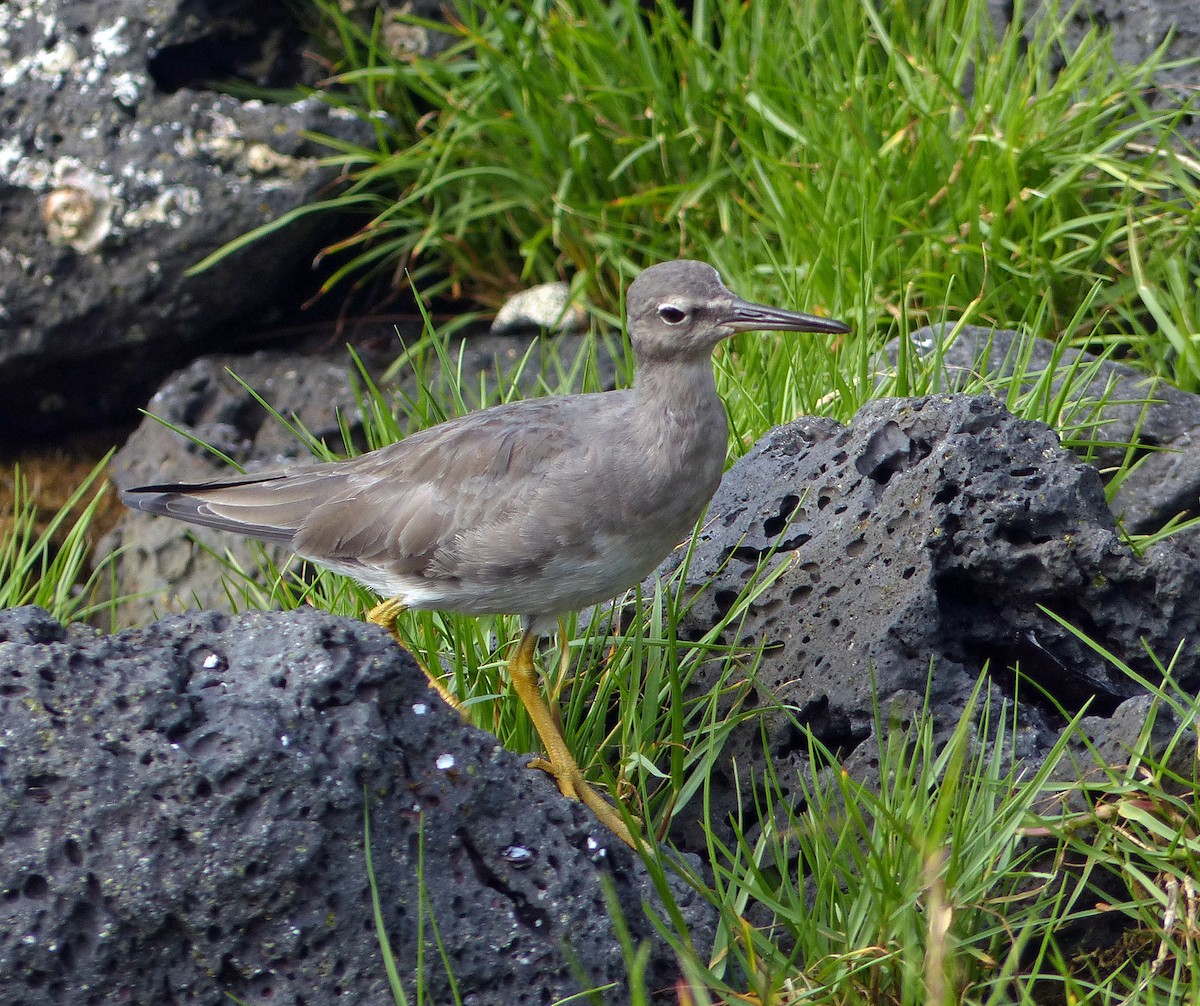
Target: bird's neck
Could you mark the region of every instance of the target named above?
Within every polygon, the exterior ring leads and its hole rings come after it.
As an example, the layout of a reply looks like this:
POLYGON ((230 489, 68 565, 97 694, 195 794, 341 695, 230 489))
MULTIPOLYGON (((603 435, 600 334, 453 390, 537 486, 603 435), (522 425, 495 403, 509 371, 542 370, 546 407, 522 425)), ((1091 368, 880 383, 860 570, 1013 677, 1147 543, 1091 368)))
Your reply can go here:
POLYGON ((723 404, 716 391, 711 359, 653 361, 639 369, 633 389, 638 399, 642 436, 672 442, 676 451, 686 455, 696 452, 718 456, 723 464, 727 434, 727 422, 723 404))
POLYGON ((711 356, 698 359, 677 359, 649 362, 640 368, 635 378, 634 389, 644 406, 665 408, 676 413, 703 412, 722 407, 716 391, 711 356))

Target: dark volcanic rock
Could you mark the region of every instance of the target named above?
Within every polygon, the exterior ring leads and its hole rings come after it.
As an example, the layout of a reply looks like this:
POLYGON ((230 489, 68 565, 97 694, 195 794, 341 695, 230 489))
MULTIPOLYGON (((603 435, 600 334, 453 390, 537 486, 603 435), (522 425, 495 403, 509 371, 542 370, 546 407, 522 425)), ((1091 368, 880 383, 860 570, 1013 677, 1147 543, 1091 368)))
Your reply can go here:
POLYGON ((297 81, 302 40, 282 2, 165 2, 37 0, 0 6, 0 89, 0 226, 0 425, 12 436, 41 435, 113 419, 144 401, 159 379, 201 349, 230 341, 231 319, 246 318, 259 329, 271 323, 271 311, 297 304, 313 292, 315 280, 304 280, 324 222, 311 216, 198 276, 185 277, 185 270, 226 242, 317 197, 335 171, 317 162, 326 150, 303 135, 306 131, 365 139, 367 129, 314 98, 286 106, 237 99, 208 89, 230 75, 274 85, 297 81))
MULTIPOLYGON (((984 666, 989 665, 994 699, 1018 694, 1013 665, 1021 667, 1021 724, 1015 756, 1037 759, 1053 740, 1062 721, 1038 688, 1064 707, 1106 715, 1141 689, 1041 609, 1048 608, 1149 678, 1156 673, 1142 643, 1165 660, 1186 637, 1188 650, 1177 663, 1178 685, 1194 692, 1200 685, 1200 663, 1195 658, 1200 637, 1200 564, 1165 543, 1137 557, 1117 534, 1097 471, 1060 447, 1054 433, 1041 424, 1018 420, 990 398, 958 396, 872 402, 844 429, 831 422, 804 420, 773 431, 729 471, 711 506, 687 573, 688 592, 696 596, 679 634, 698 639, 732 607, 762 557, 772 551, 779 574, 737 623, 740 646, 767 646, 749 705, 780 703, 793 712, 769 715, 768 744, 776 763, 807 759, 803 725, 841 756, 849 756, 873 731, 875 695, 884 709, 918 710, 930 682, 932 709, 951 727, 984 666)), ((762 745, 757 724, 729 742, 730 763, 761 767, 762 745)), ((713 780, 720 807, 735 807, 732 767, 713 780)))
MULTIPOLYGON (((612 877, 635 941, 651 940, 650 988, 670 987, 676 965, 641 908, 658 901, 638 859, 596 827, 587 812, 560 797, 553 783, 439 704, 412 661, 377 628, 310 612, 229 617, 212 613, 168 618, 145 629, 105 637, 63 628, 38 608, 0 611, 0 971, 10 1006, 227 1003, 227 992, 246 1002, 318 1006, 342 1001, 378 1006, 393 1003, 376 935, 363 845, 364 811, 369 807, 371 848, 384 926, 411 1000, 421 926, 428 1002, 452 1001, 431 928, 435 921, 464 1003, 547 1004, 591 982, 622 982, 625 970, 604 903, 600 877, 612 877)), ((706 908, 678 890, 697 935, 710 924, 706 908)))
MULTIPOLYGON (((1011 380, 1019 362, 1024 378, 1023 390, 1030 391, 1048 369, 1053 369, 1048 389, 1063 400, 1062 427, 1075 431, 1069 446, 1094 462, 1103 475, 1124 466, 1129 453, 1138 459, 1136 466, 1123 477, 1110 506, 1128 532, 1139 535, 1159 531, 1175 518, 1200 516, 1200 396, 1183 391, 1133 368, 1015 332, 965 325, 948 345, 946 339, 953 325, 925 328, 913 333, 910 341, 919 354, 936 356, 941 368, 937 378, 943 391, 958 391, 983 374, 996 381, 1011 380)), ((1173 536, 1172 543, 1200 559, 1200 531, 1192 530, 1173 536)), ((894 342, 887 349, 893 360, 897 350, 894 342)))
MULTIPOLYGON (((1046 18, 1053 16, 1055 28, 1068 47, 1075 48, 1088 32, 1099 31, 1111 41, 1113 55, 1118 62, 1131 66, 1143 64, 1162 50, 1160 65, 1155 74, 1156 87, 1141 96, 1151 107, 1180 106, 1189 99, 1200 79, 1200 71, 1193 58, 1200 47, 1200 7, 1191 0, 1083 0, 1077 3, 1034 1, 1022 5, 1023 35, 1029 39, 1039 30, 1046 18)), ((1011 0, 989 0, 988 5, 998 32, 1004 30, 1013 20, 1015 4, 1011 0)), ((1175 131, 1193 145, 1200 137, 1200 122, 1193 113, 1180 118, 1175 131)))

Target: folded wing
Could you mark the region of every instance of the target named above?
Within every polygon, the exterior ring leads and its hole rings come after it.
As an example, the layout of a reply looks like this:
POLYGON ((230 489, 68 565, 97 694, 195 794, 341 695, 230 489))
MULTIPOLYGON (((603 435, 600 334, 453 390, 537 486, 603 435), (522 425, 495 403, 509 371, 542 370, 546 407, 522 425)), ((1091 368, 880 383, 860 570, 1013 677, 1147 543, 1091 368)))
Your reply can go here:
POLYGON ((547 475, 579 461, 586 448, 579 432, 561 420, 573 412, 562 407, 569 399, 557 398, 514 403, 461 417, 354 459, 200 482, 144 486, 122 491, 123 502, 139 510, 283 544, 308 558, 355 564, 384 563, 395 573, 414 574, 447 566, 460 535, 503 522, 522 504, 523 491, 534 491, 547 475))

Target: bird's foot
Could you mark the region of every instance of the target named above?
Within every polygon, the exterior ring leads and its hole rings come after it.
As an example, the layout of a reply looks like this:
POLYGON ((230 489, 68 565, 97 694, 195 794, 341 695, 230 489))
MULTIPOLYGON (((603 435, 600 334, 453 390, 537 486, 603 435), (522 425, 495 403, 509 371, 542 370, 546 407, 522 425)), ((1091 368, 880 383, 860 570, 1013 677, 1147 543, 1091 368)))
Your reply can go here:
POLYGON ((369 611, 366 616, 367 621, 382 626, 402 648, 406 650, 423 672, 430 688, 437 692, 440 698, 453 709, 465 716, 465 712, 460 702, 445 685, 442 677, 433 673, 404 645, 397 628, 397 618, 407 607, 397 598, 391 598, 381 602, 369 611))
POLYGON ((597 819, 627 845, 637 851, 638 847, 629 828, 620 813, 610 804, 585 780, 579 767, 573 759, 562 762, 556 762, 535 756, 526 767, 542 770, 554 778, 563 796, 581 802, 591 810, 597 819))
POLYGON ((407 607, 397 598, 393 597, 383 601, 370 610, 366 616, 367 621, 382 626, 399 643, 401 642, 396 624, 399 616, 407 607))
POLYGON ((624 818, 588 784, 567 745, 554 715, 540 692, 533 660, 537 637, 531 627, 527 626, 508 665, 513 686, 526 709, 547 753, 547 758, 536 757, 529 762, 529 767, 540 769, 554 777, 563 795, 581 802, 590 809, 600 822, 632 848, 639 849, 624 818))
POLYGON ((453 709, 466 719, 467 715, 465 708, 457 698, 447 687, 444 682, 444 678, 431 672, 425 665, 410 652, 414 660, 426 676, 428 687, 435 691, 446 705, 453 709))

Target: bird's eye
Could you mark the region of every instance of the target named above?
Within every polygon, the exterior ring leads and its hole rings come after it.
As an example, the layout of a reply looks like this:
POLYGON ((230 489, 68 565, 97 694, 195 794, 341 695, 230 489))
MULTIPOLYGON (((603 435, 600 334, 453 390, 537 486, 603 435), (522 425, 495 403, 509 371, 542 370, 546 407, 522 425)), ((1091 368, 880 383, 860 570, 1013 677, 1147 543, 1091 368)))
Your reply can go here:
POLYGON ((679 325, 686 317, 686 312, 672 305, 667 304, 659 307, 658 312, 661 319, 668 325, 679 325))

